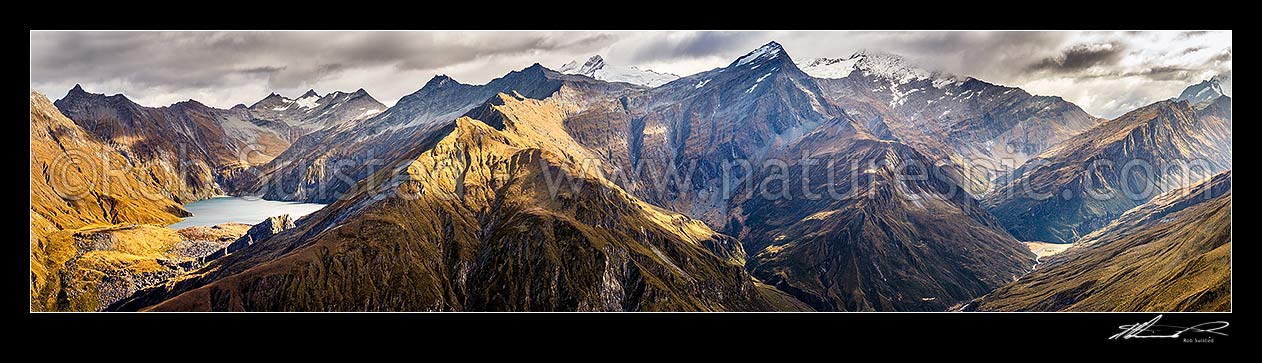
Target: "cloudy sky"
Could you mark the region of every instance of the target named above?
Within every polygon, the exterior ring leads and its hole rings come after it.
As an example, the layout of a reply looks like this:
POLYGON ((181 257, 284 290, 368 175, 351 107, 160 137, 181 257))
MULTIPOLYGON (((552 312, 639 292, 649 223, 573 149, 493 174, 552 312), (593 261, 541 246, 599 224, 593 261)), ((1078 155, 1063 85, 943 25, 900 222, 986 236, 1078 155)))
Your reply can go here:
POLYGON ((250 104, 273 92, 294 97, 311 88, 320 93, 365 89, 388 106, 417 89, 435 74, 446 74, 461 82, 479 84, 537 62, 554 69, 571 60, 601 54, 609 64, 629 65, 685 75, 727 65, 734 59, 771 40, 779 41, 793 58, 845 57, 862 48, 899 54, 924 67, 1025 89, 1036 94, 1062 96, 1100 117, 1114 117, 1140 106, 1177 95, 1188 85, 1231 70, 1231 32, 657 32, 458 32, 31 32, 31 87, 55 100, 79 82, 91 93, 122 93, 145 106, 161 106, 189 99, 224 108, 240 103, 250 104))

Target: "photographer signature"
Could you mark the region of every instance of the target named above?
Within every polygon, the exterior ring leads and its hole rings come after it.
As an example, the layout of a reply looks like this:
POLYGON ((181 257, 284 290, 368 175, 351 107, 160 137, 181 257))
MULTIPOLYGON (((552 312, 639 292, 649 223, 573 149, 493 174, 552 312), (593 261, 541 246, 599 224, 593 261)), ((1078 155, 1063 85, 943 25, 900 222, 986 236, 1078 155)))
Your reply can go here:
POLYGON ((1218 330, 1228 327, 1229 323, 1224 321, 1216 321, 1203 323, 1188 327, 1184 327, 1169 325, 1158 325, 1157 322, 1162 318, 1162 314, 1157 316, 1145 323, 1130 324, 1118 326, 1122 331, 1110 337, 1109 339, 1154 338, 1178 338, 1185 333, 1192 333, 1215 334, 1223 336, 1228 335, 1218 330))

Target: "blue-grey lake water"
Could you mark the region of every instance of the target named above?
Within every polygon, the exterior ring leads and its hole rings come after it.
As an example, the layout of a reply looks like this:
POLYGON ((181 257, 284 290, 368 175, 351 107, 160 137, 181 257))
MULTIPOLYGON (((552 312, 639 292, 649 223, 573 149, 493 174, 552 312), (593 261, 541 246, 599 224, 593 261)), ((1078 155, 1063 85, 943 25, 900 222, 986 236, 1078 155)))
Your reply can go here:
POLYGON ((170 226, 170 228, 177 229, 193 226, 211 226, 224 223, 233 222, 252 224, 256 224, 270 217, 287 214, 295 220, 322 208, 326 204, 287 202, 266 200, 255 197, 217 197, 190 203, 183 206, 194 215, 170 226))

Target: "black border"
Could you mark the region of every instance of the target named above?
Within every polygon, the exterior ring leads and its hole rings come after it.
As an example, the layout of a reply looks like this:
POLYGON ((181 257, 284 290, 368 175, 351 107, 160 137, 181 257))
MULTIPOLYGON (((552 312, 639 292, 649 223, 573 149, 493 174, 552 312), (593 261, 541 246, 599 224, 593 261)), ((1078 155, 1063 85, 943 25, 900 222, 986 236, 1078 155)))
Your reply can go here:
MULTIPOLYGON (((1181 339, 1110 339, 1122 325, 1146 322, 1161 314, 1161 324, 1187 326, 1216 321, 1236 322, 1231 313, 36 313, 25 316, 33 334, 105 334, 101 339, 136 337, 161 340, 185 338, 162 337, 163 331, 183 337, 249 341, 254 337, 268 341, 316 337, 385 342, 393 339, 424 340, 427 346, 443 340, 460 343, 508 340, 603 341, 652 349, 653 342, 678 342, 727 341, 730 349, 766 349, 796 351, 847 346, 903 344, 946 344, 982 354, 990 347, 1017 347, 1035 355, 1085 347, 1130 347, 1220 348, 1235 344, 1237 327, 1232 324, 1220 330, 1227 336, 1213 336, 1213 342, 1185 342, 1181 339)), ((1208 336, 1188 333, 1187 338, 1208 336)))
POLYGON ((1233 28, 1225 4, 1182 4, 1115 2, 1010 2, 907 2, 838 0, 827 2, 757 2, 749 3, 661 1, 611 2, 563 2, 549 1, 505 2, 334 2, 319 6, 297 2, 224 1, 204 2, 162 2, 145 5, 115 2, 94 2, 60 6, 47 4, 43 12, 32 10, 23 19, 29 29, 94 30, 117 29, 144 30, 185 30, 208 29, 243 30, 312 30, 316 29, 397 30, 465 30, 482 29, 511 30, 728 30, 753 29, 804 30, 1001 30, 1024 29, 1061 30, 1137 29, 1152 30, 1220 30, 1233 28))

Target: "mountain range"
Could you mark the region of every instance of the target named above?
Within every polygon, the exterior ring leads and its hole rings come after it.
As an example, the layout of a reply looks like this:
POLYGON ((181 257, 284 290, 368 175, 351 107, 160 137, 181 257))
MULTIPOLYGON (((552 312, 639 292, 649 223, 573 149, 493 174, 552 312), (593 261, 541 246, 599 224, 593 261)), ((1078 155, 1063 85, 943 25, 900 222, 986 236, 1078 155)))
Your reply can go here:
POLYGON ((965 189, 977 196, 996 186, 993 182, 1050 147, 1099 124, 1102 120, 1090 115, 1077 106, 1059 97, 1032 95, 1022 89, 997 85, 969 77, 961 77, 924 69, 897 55, 864 50, 845 58, 819 58, 798 62, 803 70, 819 79, 823 90, 880 137, 904 142, 930 155, 942 155, 940 162, 961 170, 965 189))
POLYGON ((87 92, 77 84, 66 96, 53 103, 58 110, 86 130, 113 147, 139 168, 143 168, 177 201, 186 202, 223 194, 232 189, 232 184, 242 171, 268 162, 289 148, 292 142, 319 125, 335 125, 360 119, 386 107, 361 90, 354 94, 336 93, 319 98, 312 90, 296 101, 274 94, 249 107, 237 106, 227 110, 210 107, 193 100, 157 108, 141 106, 120 94, 109 96, 87 92))
MULTIPOLYGON (((295 99, 272 94, 252 105, 222 110, 189 101, 158 108, 141 107, 123 97, 86 93, 78 85, 35 123, 38 94, 32 92, 32 142, 58 138, 35 133, 36 127, 57 120, 80 139, 92 139, 87 150, 146 171, 122 180, 122 189, 152 192, 164 198, 71 218, 84 205, 39 209, 40 218, 75 221, 38 224, 41 236, 93 222, 163 224, 186 214, 180 204, 218 194, 253 195, 275 200, 329 203, 325 208, 287 224, 274 221, 184 269, 97 308, 125 311, 557 311, 893 311, 1103 309, 1088 293, 1047 300, 1065 285, 1036 282, 1060 266, 1148 243, 1132 237, 1159 228, 1157 214, 1186 216, 1187 224, 1230 228, 1230 216, 1168 196, 1207 176, 1230 198, 1231 97, 1203 98, 1223 87, 1203 84, 1188 89, 1193 98, 1157 102, 1112 120, 1099 119, 1064 99, 924 69, 896 55, 863 50, 848 57, 795 60, 773 41, 715 69, 683 77, 606 64, 599 55, 554 71, 536 64, 476 86, 439 75, 388 109, 363 91, 320 95, 312 90, 295 99), (1197 161, 1192 168, 1141 173, 1102 160, 1197 161), (1047 263, 1022 243, 1033 241, 1076 244, 1047 263), (1144 197, 1096 200, 1087 195, 1151 188, 1144 197), (1053 198, 1030 196, 1029 186, 1053 198)), ((1223 236, 1217 233, 1203 244, 1186 247, 1207 255, 1194 275, 1169 272, 1190 254, 1167 254, 1161 265, 1142 257, 1108 262, 1120 267, 1141 266, 1174 280, 1197 275, 1198 298, 1190 300, 1186 291, 1156 294, 1128 308, 1228 309, 1229 293, 1221 289, 1223 236)), ((32 180, 46 173, 34 166, 58 153, 32 153, 32 180)), ((32 205, 61 206, 50 191, 37 199, 33 184, 32 205)), ((32 281, 48 256, 32 254, 32 281)), ((35 234, 37 209, 32 209, 32 246, 48 247, 35 234)), ((1161 241, 1183 248, 1189 234, 1161 241)))

